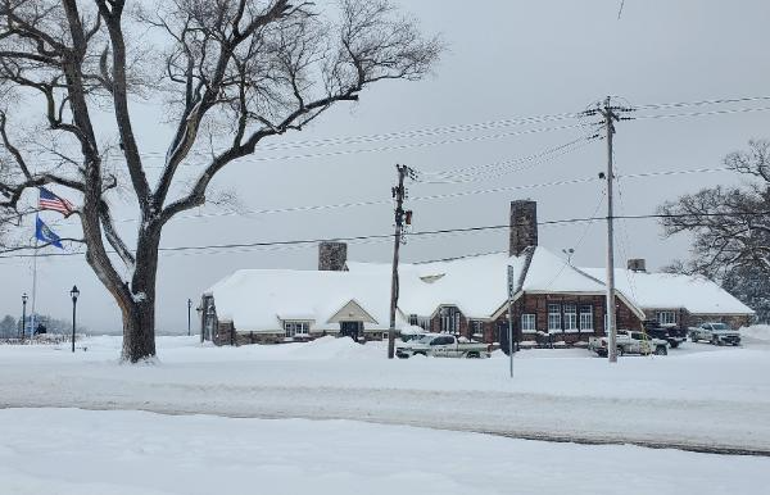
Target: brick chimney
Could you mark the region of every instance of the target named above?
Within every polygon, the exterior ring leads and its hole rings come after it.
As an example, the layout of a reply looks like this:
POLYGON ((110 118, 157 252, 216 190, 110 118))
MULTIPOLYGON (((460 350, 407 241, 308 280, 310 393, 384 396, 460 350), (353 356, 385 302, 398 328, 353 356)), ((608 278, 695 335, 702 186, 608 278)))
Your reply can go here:
POLYGON ((319 245, 318 258, 318 271, 344 271, 347 258, 347 244, 343 242, 323 242, 319 245))
POLYGON ((535 201, 528 200, 511 201, 510 210, 510 222, 509 255, 514 256, 519 256, 528 247, 538 245, 537 204, 535 201))
POLYGON ((636 272, 646 272, 646 259, 630 259, 626 261, 628 270, 636 272))

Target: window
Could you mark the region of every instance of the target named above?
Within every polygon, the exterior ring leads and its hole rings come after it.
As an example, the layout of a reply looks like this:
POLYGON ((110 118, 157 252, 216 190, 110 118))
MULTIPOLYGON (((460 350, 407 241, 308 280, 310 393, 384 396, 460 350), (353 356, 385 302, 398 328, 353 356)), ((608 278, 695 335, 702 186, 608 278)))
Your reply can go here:
POLYGON ((564 304, 564 327, 565 331, 574 331, 578 330, 578 325, 577 306, 574 304, 564 304))
POLYGON ((593 307, 590 305, 581 305, 580 308, 579 323, 579 327, 581 331, 594 331, 593 318, 593 307))
POLYGON ((458 333, 459 329, 460 313, 457 307, 451 306, 447 306, 440 309, 440 331, 443 333, 458 333))
POLYGON ((454 343, 454 337, 450 336, 439 336, 441 337, 437 337, 431 341, 430 345, 432 346, 441 345, 449 345, 454 343))
POLYGON ((480 320, 470 320, 471 336, 483 336, 484 332, 484 322, 480 320))
POLYGON ((561 306, 558 304, 548 304, 548 328, 549 332, 556 331, 561 331, 562 327, 561 322, 561 306))
POLYGON ((658 311, 657 314, 657 320, 660 325, 676 324, 676 313, 673 311, 658 311))
POLYGON ((310 323, 306 321, 284 321, 284 328, 286 337, 305 336, 309 334, 310 323))
POLYGON ((536 328, 536 314, 522 314, 521 319, 521 329, 522 333, 535 333, 537 329, 536 328))

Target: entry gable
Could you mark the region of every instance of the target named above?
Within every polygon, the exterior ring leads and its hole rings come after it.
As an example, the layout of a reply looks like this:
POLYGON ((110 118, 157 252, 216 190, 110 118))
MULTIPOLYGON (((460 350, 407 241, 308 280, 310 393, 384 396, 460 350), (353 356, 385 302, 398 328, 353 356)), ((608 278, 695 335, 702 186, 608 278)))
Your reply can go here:
POLYGON ((379 323, 365 310, 361 306, 354 298, 347 303, 330 318, 327 323, 337 323, 354 321, 359 322, 375 324, 379 323))

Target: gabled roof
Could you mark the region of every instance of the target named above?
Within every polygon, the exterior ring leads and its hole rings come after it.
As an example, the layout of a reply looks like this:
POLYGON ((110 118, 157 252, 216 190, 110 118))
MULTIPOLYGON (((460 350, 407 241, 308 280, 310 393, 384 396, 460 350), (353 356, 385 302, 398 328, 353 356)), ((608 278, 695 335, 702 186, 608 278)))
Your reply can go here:
MULTIPOLYGON (((649 309, 685 309, 690 313, 703 314, 753 315, 755 312, 712 281, 703 277, 674 274, 639 272, 623 269, 615 269, 616 288, 642 308, 649 309)), ((606 270, 602 268, 583 268, 582 270, 600 280, 606 280, 606 270)))
MULTIPOLYGON (((365 328, 387 328, 389 320, 390 298, 390 278, 369 274, 362 275, 346 272, 299 270, 246 269, 237 271, 211 287, 208 292, 214 296, 217 314, 220 319, 233 321, 238 331, 268 331, 281 329, 281 320, 312 320, 314 330, 339 330, 339 313, 353 302, 377 324, 365 321, 365 328)), ((404 322, 397 319, 397 325, 401 326, 404 322)))
MULTIPOLYGON (((507 266, 513 266, 517 291, 580 294, 600 294, 606 290, 602 282, 575 268, 543 247, 535 247, 520 256, 509 256, 504 252, 437 262, 417 264, 401 264, 399 268, 400 280, 399 308, 404 314, 431 315, 440 305, 455 305, 468 317, 489 318, 507 299, 507 266)), ((348 262, 347 266, 351 273, 366 274, 390 274, 390 264, 348 262)))

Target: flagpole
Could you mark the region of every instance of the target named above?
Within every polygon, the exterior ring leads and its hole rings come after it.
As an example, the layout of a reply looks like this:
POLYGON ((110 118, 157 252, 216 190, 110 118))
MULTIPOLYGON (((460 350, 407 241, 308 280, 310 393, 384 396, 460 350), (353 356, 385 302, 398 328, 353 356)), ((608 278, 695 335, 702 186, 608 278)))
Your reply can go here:
MULTIPOLYGON (((35 239, 35 243, 33 253, 33 273, 32 286, 30 326, 30 340, 34 335, 36 319, 36 300, 37 278, 37 261, 39 245, 39 240, 36 234, 35 239)), ((38 215, 36 215, 36 230, 37 228, 37 221, 38 215)))

